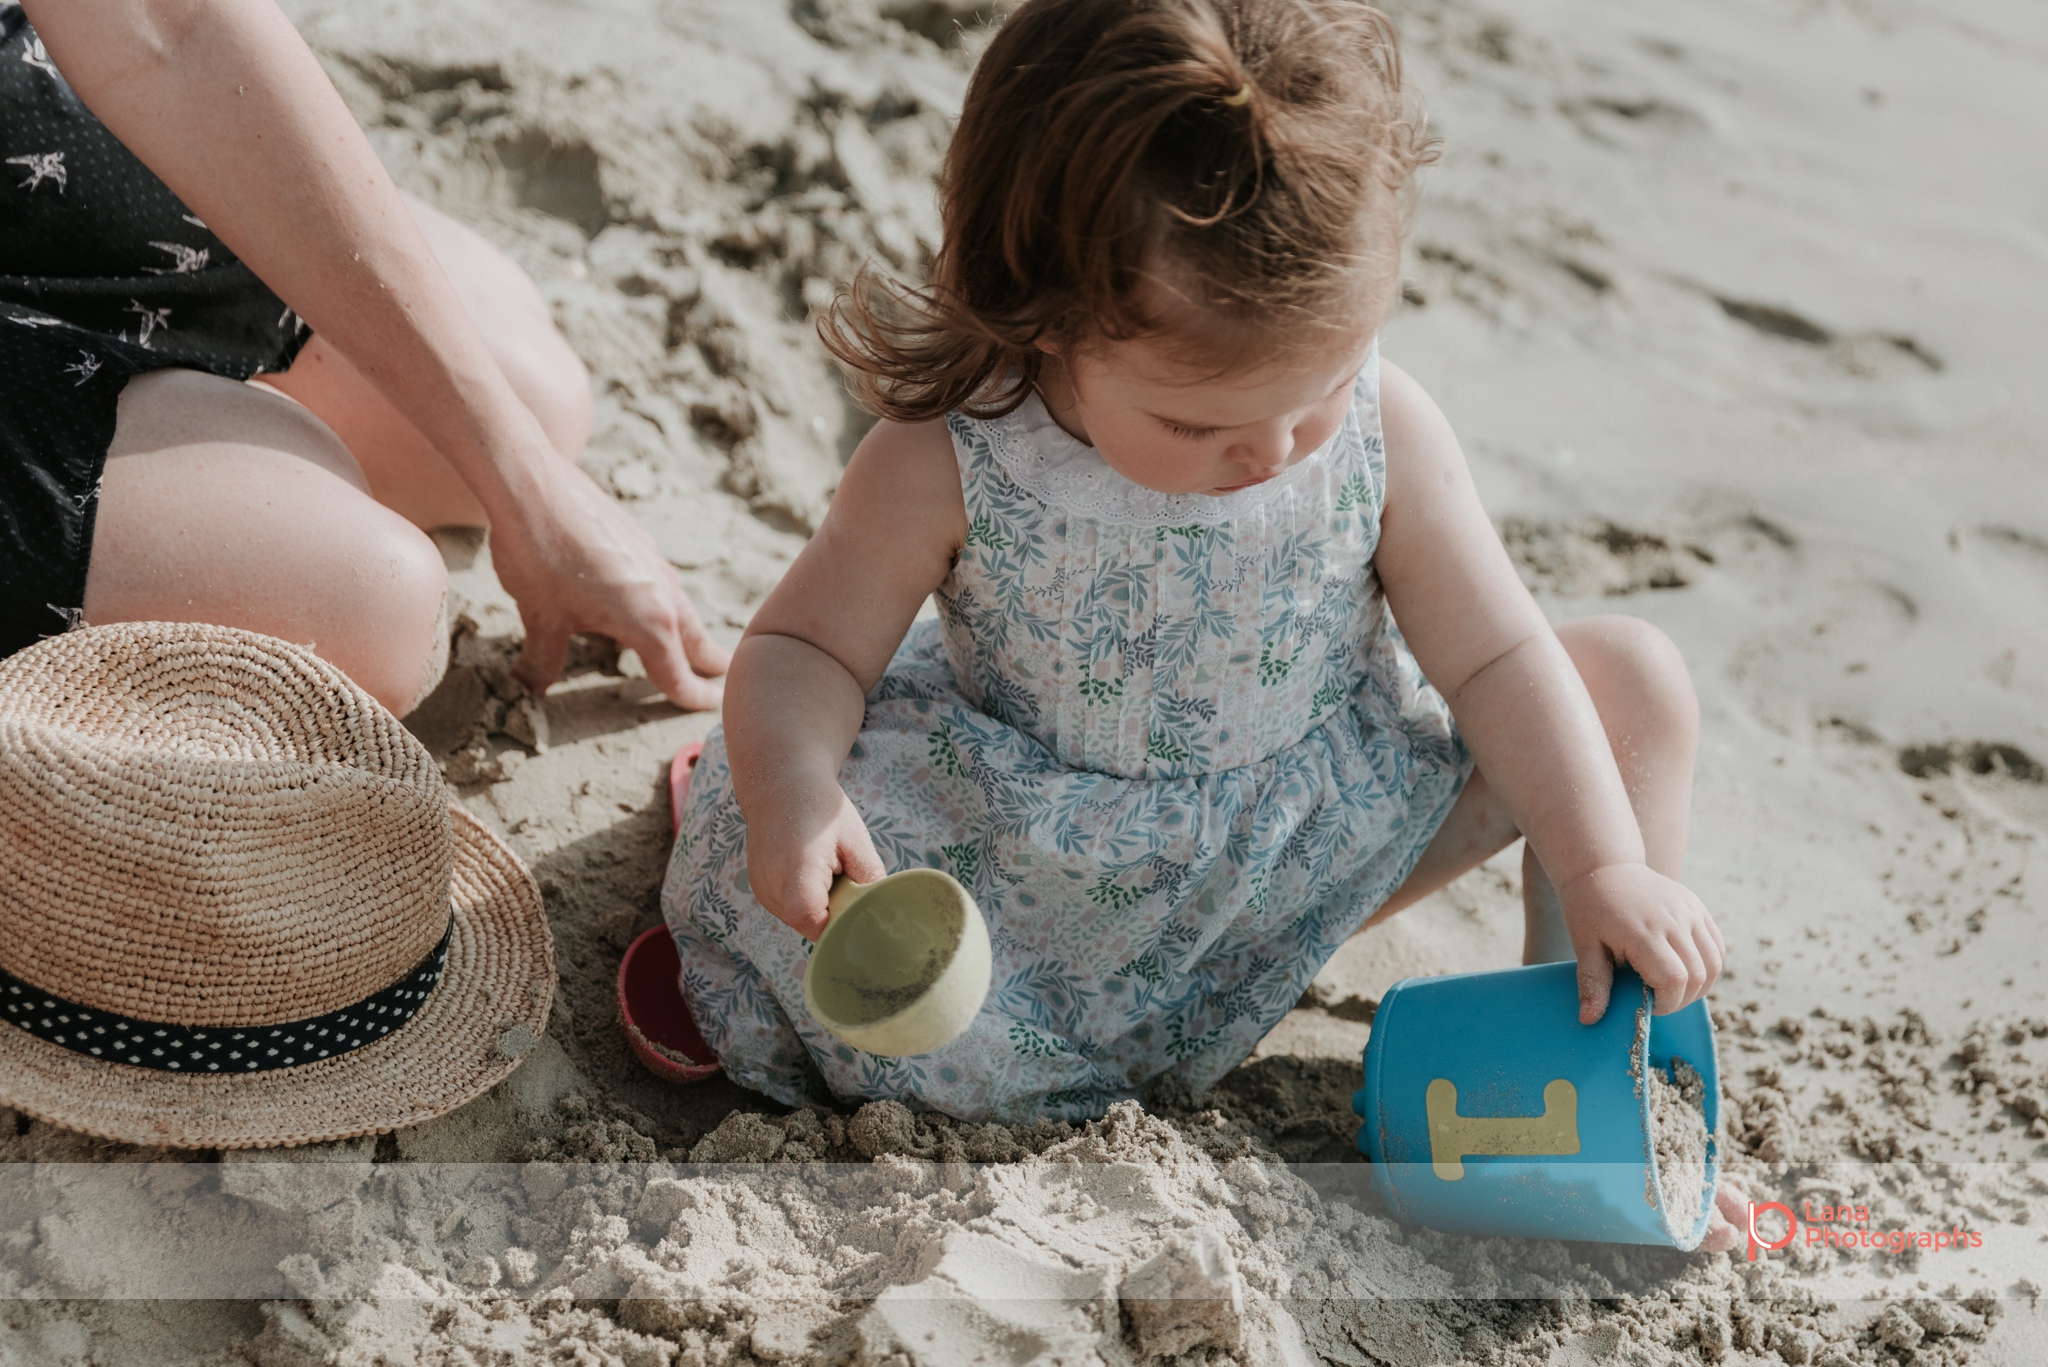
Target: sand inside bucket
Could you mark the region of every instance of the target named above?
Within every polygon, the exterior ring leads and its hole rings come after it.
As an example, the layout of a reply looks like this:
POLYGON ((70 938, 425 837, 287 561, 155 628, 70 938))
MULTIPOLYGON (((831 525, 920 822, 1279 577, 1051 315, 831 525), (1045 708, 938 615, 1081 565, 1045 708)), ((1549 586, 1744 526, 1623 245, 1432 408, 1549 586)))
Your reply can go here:
POLYGON ((1671 1080, 1655 1067, 1646 1068, 1649 1095, 1654 1176, 1660 1190, 1666 1224, 1673 1237, 1682 1242, 1690 1238, 1705 1200, 1708 1136, 1704 1113, 1705 1085, 1700 1073, 1682 1058, 1673 1058, 1671 1080))

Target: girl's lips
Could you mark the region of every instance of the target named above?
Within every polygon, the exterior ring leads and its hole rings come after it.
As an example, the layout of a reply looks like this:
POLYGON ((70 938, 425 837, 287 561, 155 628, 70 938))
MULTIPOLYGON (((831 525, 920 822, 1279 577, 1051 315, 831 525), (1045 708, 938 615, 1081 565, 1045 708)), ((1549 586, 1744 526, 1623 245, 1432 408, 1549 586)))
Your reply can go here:
POLYGON ((1219 496, 1236 492, 1267 482, 1275 476, 1268 475, 1256 478, 1232 485, 1219 487, 1213 491, 1213 496, 1219 496))

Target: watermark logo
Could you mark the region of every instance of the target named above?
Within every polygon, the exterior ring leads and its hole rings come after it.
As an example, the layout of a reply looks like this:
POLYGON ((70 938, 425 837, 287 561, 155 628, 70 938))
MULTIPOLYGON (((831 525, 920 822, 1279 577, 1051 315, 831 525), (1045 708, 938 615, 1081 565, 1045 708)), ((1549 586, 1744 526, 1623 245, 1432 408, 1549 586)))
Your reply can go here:
POLYGON ((1815 1207, 1811 1202, 1803 1202, 1799 1212, 1783 1202, 1751 1202, 1746 1211, 1747 1259, 1753 1263, 1761 1252, 1784 1250, 1802 1235, 1804 1246, 1897 1254, 1909 1248, 1936 1251, 1982 1248, 1983 1233, 1963 1228, 1938 1229, 1871 1228, 1870 1207, 1848 1205, 1815 1207), (1778 1219, 1783 1220, 1783 1231, 1778 1233, 1778 1219))
POLYGON ((1798 1229, 1798 1219, 1790 1206, 1779 1202, 1750 1202, 1747 1207, 1747 1259, 1754 1263, 1760 1250, 1775 1251, 1787 1248, 1796 1236, 1798 1229), (1771 1213, 1782 1215, 1785 1225, 1783 1234, 1774 1238, 1766 1238, 1759 1230, 1759 1216, 1771 1213))

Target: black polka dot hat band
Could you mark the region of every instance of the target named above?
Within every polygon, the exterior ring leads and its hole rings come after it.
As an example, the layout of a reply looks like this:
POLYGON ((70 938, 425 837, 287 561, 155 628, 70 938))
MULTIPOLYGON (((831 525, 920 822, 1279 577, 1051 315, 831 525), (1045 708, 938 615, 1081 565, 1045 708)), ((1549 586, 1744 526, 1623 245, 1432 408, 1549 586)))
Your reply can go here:
POLYGON ((451 801, 432 757, 383 707, 310 650, 248 632, 189 624, 142 623, 73 630, 0 661, 0 1106, 113 1140, 176 1147, 235 1148, 292 1145, 412 1126, 456 1108, 504 1079, 544 1035, 556 973, 551 939, 533 878, 505 845, 451 801))
POLYGON ((138 1020, 91 1009, 44 992, 0 969, 0 1017, 30 1034, 83 1055, 109 1062, 176 1072, 251 1072, 298 1066, 349 1052, 382 1038, 411 1019, 430 996, 443 974, 453 924, 430 955, 401 981, 357 1003, 323 1015, 269 1027, 201 1027, 138 1020))

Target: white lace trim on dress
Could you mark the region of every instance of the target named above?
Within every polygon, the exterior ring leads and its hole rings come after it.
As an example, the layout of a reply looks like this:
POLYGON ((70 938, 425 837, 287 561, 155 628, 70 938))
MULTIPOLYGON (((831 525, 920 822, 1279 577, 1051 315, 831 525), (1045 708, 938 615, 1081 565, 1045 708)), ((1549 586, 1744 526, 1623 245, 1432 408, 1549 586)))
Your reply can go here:
MULTIPOLYGON (((1256 508, 1297 485, 1325 459, 1345 434, 1343 426, 1321 447, 1271 480, 1228 495, 1170 494, 1146 488, 1117 473, 1093 447, 1070 435, 1054 419, 1035 390, 1016 411, 986 423, 995 457, 1012 481, 1042 502, 1108 525, 1220 525, 1244 518, 1256 508)), ((1360 372, 1376 371, 1376 343, 1360 372)), ((1356 402, 1345 421, 1354 421, 1356 402)))

